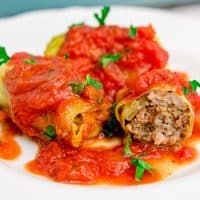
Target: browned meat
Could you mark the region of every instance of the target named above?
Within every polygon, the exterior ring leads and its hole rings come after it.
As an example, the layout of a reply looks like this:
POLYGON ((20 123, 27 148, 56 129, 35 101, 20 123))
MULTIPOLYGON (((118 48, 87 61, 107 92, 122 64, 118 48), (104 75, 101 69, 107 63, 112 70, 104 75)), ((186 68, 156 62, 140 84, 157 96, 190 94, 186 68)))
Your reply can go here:
POLYGON ((188 103, 183 99, 186 99, 172 91, 153 90, 138 99, 136 109, 133 118, 126 121, 126 126, 127 132, 131 133, 135 139, 141 141, 152 142, 157 145, 172 145, 177 144, 184 139, 190 136, 192 134, 188 131, 188 127, 191 126, 191 109, 188 103))

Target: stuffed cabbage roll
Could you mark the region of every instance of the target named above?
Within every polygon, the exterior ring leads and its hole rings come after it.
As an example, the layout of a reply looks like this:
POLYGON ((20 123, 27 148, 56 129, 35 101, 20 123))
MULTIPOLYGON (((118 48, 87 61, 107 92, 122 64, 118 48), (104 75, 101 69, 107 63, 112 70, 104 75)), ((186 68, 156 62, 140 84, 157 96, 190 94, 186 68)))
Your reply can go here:
POLYGON ((139 141, 152 143, 156 145, 173 145, 180 144, 180 142, 191 136, 193 128, 194 118, 194 114, 193 109, 190 103, 187 99, 183 94, 181 90, 181 82, 179 79, 181 76, 177 73, 172 72, 162 70, 164 71, 157 71, 151 72, 146 74, 142 77, 136 82, 137 86, 133 94, 127 97, 123 101, 119 102, 116 108, 116 116, 124 130, 126 134, 131 134, 133 138, 139 141))
POLYGON ((100 134, 102 125, 109 115, 110 102, 104 94, 103 86, 93 74, 88 74, 79 71, 79 66, 90 66, 89 61, 81 59, 80 61, 73 61, 63 58, 48 58, 30 55, 26 53, 17 53, 5 64, 1 66, 1 90, 0 103, 1 107, 7 109, 12 120, 24 133, 32 137, 36 137, 45 140, 50 140, 54 139, 61 140, 75 147, 80 147, 85 140, 97 137, 100 134))
POLYGON ((158 42, 155 30, 151 25, 135 27, 135 34, 131 36, 131 28, 115 26, 106 26, 93 27, 83 24, 78 24, 78 25, 70 27, 66 34, 59 35, 53 38, 47 46, 44 56, 53 57, 51 56, 69 57, 70 59, 85 58, 89 59, 95 66, 93 70, 104 84, 107 93, 112 97, 114 97, 118 90, 124 87, 133 88, 133 84, 135 79, 142 74, 153 69, 165 68, 168 60, 168 53, 158 42))

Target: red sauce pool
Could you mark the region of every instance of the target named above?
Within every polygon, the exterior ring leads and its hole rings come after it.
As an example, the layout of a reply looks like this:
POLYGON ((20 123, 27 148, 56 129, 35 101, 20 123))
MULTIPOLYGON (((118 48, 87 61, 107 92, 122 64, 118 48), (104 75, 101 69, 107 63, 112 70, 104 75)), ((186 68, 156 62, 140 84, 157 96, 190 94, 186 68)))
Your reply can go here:
POLYGON ((21 153, 21 150, 19 145, 15 140, 14 135, 15 137, 15 127, 3 122, 7 116, 5 115, 7 114, 2 111, 0 111, 0 121, 2 124, 2 132, 0 138, 0 158, 7 160, 13 160, 17 158, 21 153))
MULTIPOLYGON (((120 147, 113 150, 97 151, 87 150, 81 149, 77 150, 65 147, 63 145, 56 142, 52 142, 45 146, 41 149, 39 154, 36 159, 30 162, 25 167, 30 171, 36 174, 45 176, 59 182, 85 184, 102 184, 102 183, 118 185, 129 185, 150 183, 158 181, 164 178, 156 171, 146 172, 141 182, 136 181, 134 177, 135 171, 135 167, 130 164, 130 159, 123 156, 122 148, 120 147)), ((177 151, 170 151, 166 149, 157 148, 147 145, 133 144, 132 149, 135 154, 140 154, 145 151, 144 159, 149 163, 154 162, 161 162, 168 158, 178 165, 184 165, 193 161, 197 158, 197 151, 193 147, 189 147, 185 146, 181 149, 177 151)))
MULTIPOLYGON (((97 151, 87 150, 81 149, 77 150, 69 148, 65 148, 60 144, 53 142, 41 149, 38 157, 34 160, 30 162, 25 167, 30 171, 36 174, 45 176, 49 177, 54 180, 60 182, 79 184, 97 184, 101 183, 120 185, 128 185, 137 184, 140 182, 136 182, 134 178, 135 169, 131 165, 129 159, 124 157, 122 153, 122 148, 116 148, 115 150, 97 151)), ((153 177, 151 173, 146 173, 141 183, 145 183, 154 182, 160 180, 161 178, 159 174, 155 172, 154 173, 153 177)))

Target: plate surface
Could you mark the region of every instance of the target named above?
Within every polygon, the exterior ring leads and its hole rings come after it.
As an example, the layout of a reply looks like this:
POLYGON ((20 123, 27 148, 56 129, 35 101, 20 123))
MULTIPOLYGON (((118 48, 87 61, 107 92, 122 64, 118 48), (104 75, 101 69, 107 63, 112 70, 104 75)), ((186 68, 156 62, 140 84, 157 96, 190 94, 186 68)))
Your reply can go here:
MULTIPOLYGON (((192 198, 196 199, 200 193, 199 184, 200 186, 200 163, 197 162, 187 167, 166 180, 162 182, 147 185, 122 187, 106 186, 88 186, 68 185, 56 183, 49 181, 44 178, 36 176, 26 172, 23 167, 24 163, 32 159, 37 151, 37 146, 27 138, 21 137, 17 138, 22 148, 22 154, 16 161, 0 161, 0 180, 1 196, 4 199, 30 200, 34 199, 74 199, 72 200, 81 199, 93 200, 100 199, 114 199, 116 200, 124 198, 159 200, 172 199, 176 198, 185 199, 192 198)), ((128 26, 131 24, 138 25, 142 25, 151 23, 155 26, 162 44, 170 53, 170 64, 171 68, 188 72, 193 79, 200 79, 200 49, 199 45, 200 39, 200 21, 197 19, 187 18, 182 16, 174 15, 159 10, 131 7, 113 7, 107 23, 128 26)), ((6 19, 0 19, 0 45, 6 47, 10 55, 17 51, 27 51, 34 54, 42 54, 45 46, 52 36, 65 31, 70 24, 82 21, 92 25, 98 24, 92 16, 94 12, 99 10, 99 8, 88 8, 72 7, 65 9, 61 9, 40 11, 19 15, 15 17, 11 17, 6 19)))

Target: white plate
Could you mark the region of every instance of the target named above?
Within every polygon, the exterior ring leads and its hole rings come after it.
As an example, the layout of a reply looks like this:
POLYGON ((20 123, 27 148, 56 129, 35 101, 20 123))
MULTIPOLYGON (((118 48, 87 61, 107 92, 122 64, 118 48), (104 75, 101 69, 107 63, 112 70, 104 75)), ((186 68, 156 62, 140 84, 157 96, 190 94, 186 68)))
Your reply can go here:
MULTIPOLYGON (((89 186, 67 185, 52 182, 41 177, 38 177, 26 172, 23 168, 23 164, 33 158, 37 150, 36 145, 28 139, 19 137, 18 140, 22 146, 23 153, 17 161, 0 161, 0 198, 3 199, 31 200, 42 199, 68 199, 72 200, 81 199, 93 200, 100 199, 142 199, 154 200, 158 199, 167 200, 176 198, 185 199, 192 198, 197 199, 200 194, 200 164, 196 163, 190 166, 166 180, 162 182, 147 185, 123 187, 103 186, 89 186)), ((116 24, 128 26, 131 24, 135 25, 152 23, 156 28, 163 45, 170 51, 170 65, 179 70, 185 70, 190 74, 192 78, 199 79, 200 69, 200 21, 195 19, 170 14, 159 10, 130 7, 113 7, 107 23, 112 24, 116 24)), ((88 8, 72 7, 74 8, 40 11, 25 14, 5 19, 0 19, 0 45, 5 46, 10 54, 19 51, 26 51, 36 54, 42 54, 46 44, 52 36, 58 33, 66 31, 68 25, 78 22, 83 21, 89 24, 97 24, 93 17, 93 13, 100 8, 88 8)))

